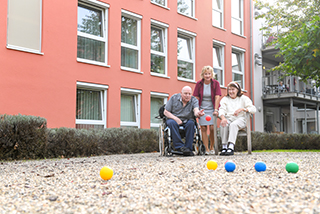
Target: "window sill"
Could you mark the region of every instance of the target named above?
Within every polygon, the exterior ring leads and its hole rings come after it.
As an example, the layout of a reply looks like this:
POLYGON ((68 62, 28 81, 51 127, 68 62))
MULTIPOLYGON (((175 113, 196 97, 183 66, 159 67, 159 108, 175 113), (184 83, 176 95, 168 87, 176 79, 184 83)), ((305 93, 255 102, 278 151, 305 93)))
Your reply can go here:
POLYGON ((79 58, 77 58, 77 62, 82 63, 94 65, 106 67, 109 67, 107 68, 111 67, 111 66, 104 63, 101 63, 93 61, 83 59, 79 58))
POLYGON ((220 30, 227 31, 227 30, 221 27, 216 26, 212 25, 213 27, 219 29, 220 30))
POLYGON ((153 4, 160 7, 165 9, 169 10, 171 9, 167 7, 160 4, 154 3, 156 2, 150 2, 153 4))
POLYGON ((196 21, 198 21, 198 19, 184 14, 179 12, 176 12, 179 14, 188 18, 192 19, 196 21))
POLYGON ((15 50, 24 52, 36 54, 40 55, 44 55, 44 53, 42 53, 36 50, 32 49, 25 48, 16 46, 9 45, 5 46, 7 47, 7 49, 15 50))
POLYGON ((235 33, 234 34, 233 32, 231 33, 235 35, 243 38, 247 38, 248 37, 235 33))
POLYGON ((194 80, 187 79, 179 77, 178 76, 178 80, 181 81, 193 83, 196 83, 196 81, 194 80))
POLYGON ((151 72, 151 74, 150 72, 151 76, 154 76, 164 78, 170 79, 171 78, 165 75, 160 74, 151 72))
POLYGON ((135 73, 143 74, 143 72, 139 71, 138 70, 126 67, 122 67, 121 65, 121 70, 126 71, 132 72, 135 73))

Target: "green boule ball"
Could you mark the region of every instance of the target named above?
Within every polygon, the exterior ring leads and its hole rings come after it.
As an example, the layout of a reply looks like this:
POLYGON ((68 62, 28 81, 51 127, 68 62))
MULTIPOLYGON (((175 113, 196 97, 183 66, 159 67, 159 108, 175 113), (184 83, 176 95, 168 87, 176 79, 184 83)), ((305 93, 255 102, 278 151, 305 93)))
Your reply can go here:
POLYGON ((297 163, 293 162, 290 162, 286 164, 286 171, 290 173, 297 173, 299 171, 299 167, 297 163))

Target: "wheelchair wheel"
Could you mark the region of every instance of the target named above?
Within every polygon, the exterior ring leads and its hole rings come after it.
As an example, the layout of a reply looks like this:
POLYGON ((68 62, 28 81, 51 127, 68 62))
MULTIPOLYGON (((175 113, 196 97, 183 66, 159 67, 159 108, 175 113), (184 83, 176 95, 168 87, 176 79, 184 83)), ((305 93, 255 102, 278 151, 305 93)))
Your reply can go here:
POLYGON ((198 143, 194 143, 193 146, 193 150, 195 155, 198 155, 199 153, 199 144, 198 143))
POLYGON ((173 155, 171 151, 168 150, 170 149, 166 146, 164 151, 164 155, 167 157, 169 157, 173 155))
POLYGON ((159 130, 159 135, 158 133, 159 137, 158 135, 159 148, 160 156, 164 156, 164 136, 163 132, 162 125, 160 125, 159 130))
POLYGON ((205 155, 206 149, 203 143, 201 143, 199 147, 199 155, 205 155))

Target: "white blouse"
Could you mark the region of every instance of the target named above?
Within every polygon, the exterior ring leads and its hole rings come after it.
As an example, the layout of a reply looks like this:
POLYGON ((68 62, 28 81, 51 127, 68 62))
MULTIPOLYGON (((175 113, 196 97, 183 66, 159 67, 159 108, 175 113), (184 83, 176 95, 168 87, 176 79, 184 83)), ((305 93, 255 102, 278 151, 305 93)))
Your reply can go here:
POLYGON ((238 114, 238 116, 235 116, 234 113, 237 110, 241 108, 247 109, 248 111, 249 112, 253 114, 256 112, 256 108, 253 104, 250 98, 244 95, 240 96, 242 97, 237 97, 234 99, 228 96, 223 97, 220 102, 219 115, 219 116, 223 115, 227 118, 226 119, 233 121, 241 117, 245 118, 245 112, 243 111, 238 114))

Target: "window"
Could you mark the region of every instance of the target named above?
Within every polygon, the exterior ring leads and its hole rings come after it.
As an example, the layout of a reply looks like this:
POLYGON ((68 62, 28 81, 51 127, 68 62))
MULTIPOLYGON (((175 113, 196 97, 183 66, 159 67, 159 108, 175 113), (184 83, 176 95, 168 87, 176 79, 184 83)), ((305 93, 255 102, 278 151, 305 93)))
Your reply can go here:
POLYGON ((232 16, 231 31, 236 34, 243 35, 243 0, 232 0, 231 5, 232 5, 231 12, 232 16))
POLYGON ((167 74, 167 39, 166 41, 167 35, 167 31, 168 25, 155 21, 151 20, 151 74, 159 75, 163 75, 166 76, 167 74))
POLYGON ((162 123, 162 118, 161 120, 156 118, 159 114, 159 111, 160 107, 166 103, 169 95, 167 94, 159 93, 155 92, 151 92, 150 110, 150 127, 153 128, 158 128, 161 123, 162 123))
POLYGON ((133 127, 140 128, 140 95, 142 91, 141 90, 137 90, 122 88, 121 91, 121 121, 120 125, 123 126, 133 127))
POLYGON ((178 12, 184 15, 191 17, 195 17, 194 9, 195 7, 194 2, 195 4, 195 0, 178 0, 177 3, 178 12))
POLYGON ((232 81, 234 81, 240 84, 241 88, 243 89, 245 88, 244 83, 244 52, 245 50, 237 48, 233 48, 232 51, 232 81))
POLYGON ((195 65, 195 53, 194 49, 195 43, 195 38, 196 34, 179 29, 178 28, 177 53, 178 57, 177 64, 178 75, 178 79, 186 80, 190 80, 194 81, 195 65))
POLYGON ((124 10, 122 10, 121 25, 121 68, 126 70, 140 72, 140 54, 141 22, 142 16, 140 16, 124 10))
POLYGON ((216 75, 216 80, 218 80, 220 84, 220 85, 224 85, 224 49, 225 43, 220 42, 218 41, 214 41, 213 44, 213 68, 216 75))
POLYGON ((26 1, 16 0, 8 0, 8 10, 7 41, 7 48, 24 51, 28 52, 41 54, 41 38, 42 16, 42 0, 30 0, 26 1))
MULTIPOLYGON (((103 3, 97 3, 98 6, 94 6, 83 2, 78 2, 78 16, 77 49, 77 61, 101 65, 107 65, 107 29, 106 25, 107 21, 105 20, 107 16, 107 9, 109 6, 103 3)), ((90 1, 91 3, 98 1, 90 1)))
POLYGON ((218 28, 223 28, 223 0, 213 0, 212 3, 213 6, 212 11, 212 22, 213 26, 220 27, 218 28))
POLYGON ((151 2, 165 7, 167 6, 167 0, 151 0, 151 2))
POLYGON ((106 128, 106 104, 107 92, 108 86, 95 84, 85 83, 81 82, 77 82, 76 108, 76 128, 80 128, 91 129, 89 128, 101 129, 106 128))

